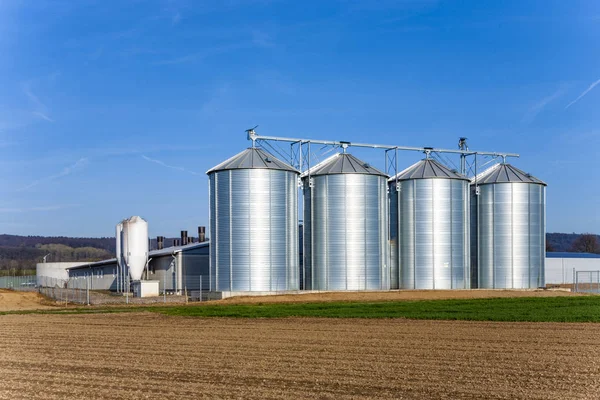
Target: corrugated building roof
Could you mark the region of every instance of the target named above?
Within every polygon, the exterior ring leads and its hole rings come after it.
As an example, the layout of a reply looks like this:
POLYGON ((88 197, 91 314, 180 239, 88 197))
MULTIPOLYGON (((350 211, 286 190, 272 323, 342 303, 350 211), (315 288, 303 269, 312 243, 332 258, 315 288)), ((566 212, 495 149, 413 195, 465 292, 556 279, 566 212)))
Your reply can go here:
POLYGON ((468 178, 432 159, 426 158, 416 163, 402 171, 395 176, 390 178, 389 181, 400 181, 416 179, 446 179, 469 180, 468 178))
POLYGON ((588 253, 565 252, 547 252, 546 255, 547 258, 566 258, 575 259, 579 258, 592 259, 600 259, 600 254, 588 253))
MULTIPOLYGON (((207 241, 199 243, 192 243, 187 245, 181 246, 175 246, 169 247, 159 250, 153 250, 148 253, 148 258, 157 257, 179 253, 210 245, 210 241, 207 241)), ((111 258, 113 259, 109 259, 90 263, 82 264, 66 269, 70 270, 74 270, 84 268, 97 267, 105 265, 114 264, 118 263, 116 258, 111 258)))
POLYGON ((242 169, 266 169, 290 171, 300 173, 290 165, 278 159, 260 148, 249 148, 221 163, 207 171, 207 175, 218 171, 242 169))

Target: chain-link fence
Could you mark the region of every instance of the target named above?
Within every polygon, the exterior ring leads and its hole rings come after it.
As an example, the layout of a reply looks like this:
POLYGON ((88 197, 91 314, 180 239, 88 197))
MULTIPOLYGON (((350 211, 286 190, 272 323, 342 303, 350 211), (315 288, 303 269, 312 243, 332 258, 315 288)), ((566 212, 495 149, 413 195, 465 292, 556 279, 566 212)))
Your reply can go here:
POLYGON ((195 277, 199 284, 194 285, 193 289, 189 290, 185 287, 179 293, 169 289, 164 290, 164 285, 159 288, 159 295, 150 297, 135 297, 132 288, 119 291, 111 290, 115 286, 99 275, 89 275, 84 277, 66 279, 60 279, 41 276, 37 278, 37 285, 33 284, 33 289, 37 289, 40 293, 58 302, 99 305, 107 304, 141 304, 164 303, 184 303, 190 301, 202 301, 208 299, 208 291, 203 291, 203 277, 195 277))
POLYGON ((600 271, 575 271, 575 275, 574 292, 600 293, 600 271))
POLYGON ((41 294, 62 303, 95 304, 131 304, 168 303, 179 303, 205 301, 209 299, 209 276, 186 275, 182 285, 176 290, 169 286, 170 282, 166 278, 159 282, 159 292, 158 296, 138 298, 134 297, 133 288, 116 291, 116 284, 104 275, 94 274, 66 279, 43 276, 12 276, 0 277, 0 289, 7 289, 19 291, 37 291, 41 294))
POLYGON ((0 277, 0 289, 8 289, 22 291, 32 291, 36 290, 36 275, 29 275, 27 276, 6 276, 0 277))

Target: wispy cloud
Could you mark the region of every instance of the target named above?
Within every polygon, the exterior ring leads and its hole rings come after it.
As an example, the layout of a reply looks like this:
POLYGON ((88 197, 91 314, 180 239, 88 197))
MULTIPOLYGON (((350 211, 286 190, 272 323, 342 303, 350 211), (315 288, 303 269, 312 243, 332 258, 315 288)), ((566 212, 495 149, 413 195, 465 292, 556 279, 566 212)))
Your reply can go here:
POLYGON ((230 83, 224 83, 218 87, 209 99, 203 103, 200 109, 200 114, 205 117, 214 117, 218 113, 223 111, 227 107, 230 89, 230 83))
POLYGON ((95 50, 95 51, 91 53, 88 57, 90 61, 95 61, 99 59, 102 55, 104 51, 103 47, 100 47, 95 50))
POLYGON ((23 86, 23 91, 24 93, 34 105, 34 111, 32 111, 32 115, 49 122, 55 122, 49 115, 49 111, 45 104, 34 94, 31 88, 31 82, 26 82, 23 86))
POLYGON ((171 65, 180 64, 192 61, 197 59, 201 57, 203 53, 190 53, 185 55, 178 57, 170 59, 166 59, 158 61, 153 64, 157 65, 171 65))
POLYGON ((31 207, 16 207, 18 208, 10 207, 6 208, 0 207, 0 213, 16 213, 35 212, 54 211, 58 210, 71 208, 80 206, 80 204, 60 204, 56 205, 51 205, 31 207))
POLYGON ((173 25, 177 25, 181 20, 182 16, 181 16, 180 12, 176 12, 171 19, 171 21, 173 25))
POLYGON ((529 109, 523 118, 523 122, 527 123, 531 123, 536 117, 539 113, 543 111, 548 104, 564 95, 566 90, 563 86, 552 94, 543 98, 529 109))
POLYGON ((574 100, 568 104, 565 108, 565 110, 567 109, 580 100, 589 93, 592 89, 599 84, 600 84, 600 79, 594 82, 583 92, 574 100))
POLYGON ((193 175, 199 175, 199 173, 192 171, 182 167, 170 165, 159 160, 150 158, 145 155, 142 155, 142 158, 148 161, 159 165, 170 169, 177 170, 183 172, 189 173, 193 175))
POLYGON ((252 42, 255 46, 260 47, 267 48, 274 47, 275 45, 270 35, 264 32, 257 30, 253 30, 252 33, 252 42))
POLYGON ((0 148, 3 148, 13 146, 17 144, 17 142, 12 141, 8 141, 0 139, 0 148))
POLYGON ((35 111, 31 113, 33 114, 33 115, 45 120, 49 122, 54 122, 54 120, 50 118, 50 117, 43 113, 41 112, 35 111))
POLYGON ((179 145, 159 143, 155 145, 147 145, 135 148, 129 145, 117 145, 113 147, 99 148, 98 147, 85 149, 86 154, 90 153, 93 159, 100 158, 131 155, 141 155, 145 153, 172 152, 189 152, 209 149, 213 147, 212 145, 196 145, 198 146, 190 145, 179 145))
POLYGON ((223 54, 242 49, 255 47, 257 45, 249 42, 242 42, 240 43, 235 43, 215 46, 204 51, 200 52, 189 53, 178 57, 160 60, 153 63, 155 65, 172 65, 179 64, 206 59, 206 58, 223 54))
POLYGON ((22 191, 27 190, 36 186, 40 184, 52 181, 67 176, 80 169, 86 166, 90 161, 86 158, 81 158, 73 164, 64 168, 61 172, 47 177, 36 180, 25 186, 16 191, 22 191))

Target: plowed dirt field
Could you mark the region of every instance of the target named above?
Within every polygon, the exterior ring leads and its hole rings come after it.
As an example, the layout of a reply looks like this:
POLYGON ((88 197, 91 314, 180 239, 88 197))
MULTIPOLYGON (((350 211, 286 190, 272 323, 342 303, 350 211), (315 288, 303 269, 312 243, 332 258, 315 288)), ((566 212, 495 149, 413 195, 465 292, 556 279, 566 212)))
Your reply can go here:
POLYGON ((600 324, 510 323, 340 319, 200 319, 165 316, 149 312, 138 313, 75 315, 0 315, 0 399, 81 399, 270 398, 318 398, 341 399, 359 398, 458 399, 541 399, 598 398, 600 391, 600 324))

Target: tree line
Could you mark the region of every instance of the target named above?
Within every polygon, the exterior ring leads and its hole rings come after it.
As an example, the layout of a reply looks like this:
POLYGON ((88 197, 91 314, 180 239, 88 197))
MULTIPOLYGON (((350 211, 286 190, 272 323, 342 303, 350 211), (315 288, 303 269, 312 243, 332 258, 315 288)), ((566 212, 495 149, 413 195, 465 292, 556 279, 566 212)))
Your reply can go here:
POLYGON ((114 254, 104 249, 87 246, 75 248, 61 244, 38 244, 33 247, 19 246, 21 247, 0 246, 0 270, 9 271, 16 271, 34 269, 36 264, 40 262, 46 257, 47 262, 90 262, 113 258, 114 254))
MULTIPOLYGON (((53 237, 33 236, 19 236, 2 234, 0 238, 0 271, 18 271, 35 269, 35 265, 47 256, 47 262, 92 262, 115 257, 115 238, 108 237, 94 238, 53 237)), ((583 252, 600 254, 600 236, 587 233, 583 234, 547 233, 546 238, 546 251, 569 252, 583 252)), ((171 247, 173 238, 165 239, 165 247, 171 247)), ((150 244, 151 249, 156 249, 156 239, 151 239, 150 244)))
POLYGON ((562 233, 546 233, 546 251, 555 252, 576 252, 600 254, 600 236, 590 233, 578 234, 574 233, 570 234, 562 233))

